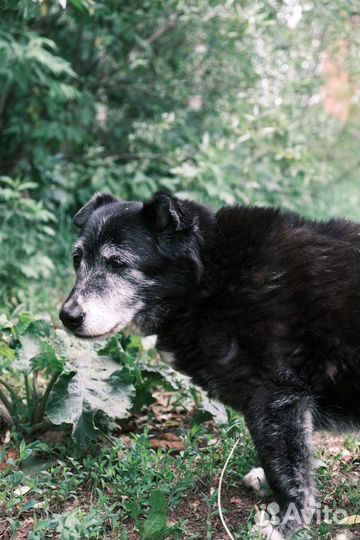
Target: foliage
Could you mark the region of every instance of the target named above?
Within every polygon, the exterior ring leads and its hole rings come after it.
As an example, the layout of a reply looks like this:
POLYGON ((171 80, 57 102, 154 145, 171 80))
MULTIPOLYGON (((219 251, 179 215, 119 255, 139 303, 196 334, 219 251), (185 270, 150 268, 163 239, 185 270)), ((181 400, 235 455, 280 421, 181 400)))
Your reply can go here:
MULTIPOLYGON (((356 2, 283 2, 272 0, 234 2, 182 0, 138 0, 134 2, 74 0, 67 5, 56 0, 7 0, 0 5, 0 171, 9 178, 19 178, 33 186, 27 193, 28 201, 40 202, 56 216, 58 229, 70 238, 68 229, 59 226, 95 191, 108 189, 121 197, 143 199, 159 188, 167 188, 182 196, 189 196, 217 205, 237 202, 278 204, 314 215, 327 215, 331 212, 353 216, 357 215, 358 123, 359 38, 356 2), (332 88, 335 73, 344 87, 336 92, 332 88)), ((22 287, 22 272, 9 272, 1 296, 16 305, 23 300, 28 306, 34 303, 32 299, 14 292, 14 283, 22 287)), ((26 268, 29 283, 44 277, 36 274, 52 271, 42 260, 36 265, 35 258, 26 268)), ((45 243, 58 272, 63 272, 64 252, 55 252, 45 243)), ((38 245, 41 258, 43 242, 29 229, 22 232, 30 246, 38 245)), ((17 231, 12 220, 9 231, 17 231)), ((28 297, 36 290, 31 286, 28 297)))
POLYGON ((178 384, 168 368, 149 364, 144 363, 144 355, 139 338, 127 338, 121 334, 112 338, 105 344, 98 343, 97 347, 90 342, 84 343, 60 330, 53 330, 49 322, 41 319, 36 319, 29 314, 23 313, 14 324, 3 317, 0 322, 0 354, 4 361, 0 365, 0 414, 7 423, 15 426, 19 433, 27 434, 45 430, 50 427, 71 428, 73 437, 81 447, 87 448, 106 427, 104 423, 107 418, 117 419, 125 418, 131 412, 139 412, 143 405, 153 403, 152 393, 159 385, 169 389, 177 388, 178 384), (19 393, 19 380, 23 382, 19 393))
POLYGON ((52 241, 54 234, 53 224, 55 219, 53 214, 45 208, 42 202, 34 200, 30 194, 38 186, 32 182, 22 182, 5 177, 0 177, 0 242, 1 248, 0 271, 0 297, 7 303, 15 303, 20 301, 24 298, 23 289, 28 280, 40 278, 44 279, 49 277, 54 268, 52 260, 48 257, 44 248, 47 242, 52 241))

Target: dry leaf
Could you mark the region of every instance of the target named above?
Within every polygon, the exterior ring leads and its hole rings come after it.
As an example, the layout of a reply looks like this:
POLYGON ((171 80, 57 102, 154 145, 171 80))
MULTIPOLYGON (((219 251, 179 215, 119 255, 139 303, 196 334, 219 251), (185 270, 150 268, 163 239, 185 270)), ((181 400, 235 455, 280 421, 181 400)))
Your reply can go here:
POLYGON ((25 495, 31 488, 28 486, 20 486, 14 490, 14 494, 17 495, 25 495))
POLYGON ((164 433, 161 437, 161 439, 156 438, 151 440, 151 444, 152 448, 156 450, 160 448, 169 449, 176 450, 174 451, 179 452, 185 449, 185 445, 183 440, 179 437, 171 433, 164 433))
POLYGON ((233 496, 230 500, 230 502, 240 506, 243 506, 244 501, 242 499, 234 497, 233 496))
POLYGON ((32 518, 27 518, 22 522, 22 526, 16 530, 16 535, 13 540, 25 540, 29 537, 29 532, 33 529, 34 523, 34 519, 32 518))
POLYGON ((126 435, 121 435, 121 439, 125 446, 129 448, 133 446, 134 446, 134 442, 131 438, 130 436, 126 435))
POLYGON ((2 472, 12 466, 6 461, 11 460, 16 461, 19 457, 19 453, 17 449, 16 449, 13 448, 9 450, 4 458, 2 463, 0 463, 0 472, 2 472))
POLYGON ((360 524, 360 515, 352 515, 350 516, 345 517, 347 518, 342 519, 337 523, 340 525, 353 525, 360 524))
POLYGON ((169 441, 182 441, 182 439, 174 434, 170 432, 167 432, 162 435, 162 439, 169 441))
POLYGON ((178 427, 180 424, 181 423, 177 420, 169 419, 165 421, 164 426, 165 428, 178 427))

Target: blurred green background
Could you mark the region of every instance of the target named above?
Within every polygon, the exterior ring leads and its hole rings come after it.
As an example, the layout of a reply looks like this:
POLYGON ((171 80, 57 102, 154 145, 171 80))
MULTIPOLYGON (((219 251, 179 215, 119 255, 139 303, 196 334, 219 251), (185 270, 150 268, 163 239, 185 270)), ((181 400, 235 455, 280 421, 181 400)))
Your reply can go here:
POLYGON ((335 215, 357 219, 360 207, 359 162, 359 33, 360 9, 357 0, 257 0, 226 1, 206 0, 134 0, 130 1, 56 0, 6 0, 0 3, 0 298, 2 310, 9 313, 25 308, 40 314, 49 313, 54 317, 73 279, 70 258, 74 232, 70 217, 95 191, 107 190, 121 197, 142 200, 163 187, 182 197, 190 197, 216 206, 239 203, 280 205, 319 219, 335 215))

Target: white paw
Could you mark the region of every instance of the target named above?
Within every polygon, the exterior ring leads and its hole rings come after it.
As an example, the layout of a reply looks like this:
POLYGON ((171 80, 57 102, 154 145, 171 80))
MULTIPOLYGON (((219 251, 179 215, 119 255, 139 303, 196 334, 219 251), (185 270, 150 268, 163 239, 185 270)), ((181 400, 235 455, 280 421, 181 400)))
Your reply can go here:
POLYGON ((357 537, 351 532, 349 531, 343 531, 345 532, 338 533, 335 538, 334 540, 356 540, 357 537))
POLYGON ((259 468, 254 468, 248 473, 243 477, 243 481, 246 486, 252 489, 261 496, 265 496, 270 494, 271 490, 266 479, 264 471, 261 467, 257 467, 259 468))

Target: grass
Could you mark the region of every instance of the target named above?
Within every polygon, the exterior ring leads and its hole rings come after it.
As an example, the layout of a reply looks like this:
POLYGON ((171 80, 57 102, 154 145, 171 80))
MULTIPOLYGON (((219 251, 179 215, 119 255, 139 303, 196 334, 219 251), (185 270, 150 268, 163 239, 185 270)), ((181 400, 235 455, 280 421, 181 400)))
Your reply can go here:
MULTIPOLYGON (((208 495, 222 464, 223 452, 229 450, 234 439, 232 435, 226 439, 225 446, 215 443, 222 432, 209 432, 205 426, 189 425, 176 428, 177 435, 185 445, 179 456, 171 450, 160 449, 156 451, 152 449, 151 441, 154 437, 147 427, 138 434, 119 436, 85 454, 78 451, 69 440, 63 443, 33 443, 22 449, 22 457, 10 458, 8 468, 3 471, 0 483, 2 495, 2 523, 6 522, 10 538, 16 538, 17 531, 23 528, 25 522, 33 535, 29 538, 37 539, 57 537, 67 539, 98 538, 139 538, 137 531, 142 531, 149 509, 149 500, 154 490, 159 491, 166 497, 167 513, 174 512, 192 492, 205 499, 211 511, 214 495, 208 495), (20 493, 20 486, 30 488, 25 495, 20 493)), ((173 521, 166 537, 173 538, 199 538, 187 530, 187 518, 173 521)), ((236 467, 241 475, 254 460, 254 451, 247 437, 243 445, 245 452, 236 467)), ((4 458, 8 457, 9 446, 3 450, 4 458)))
MULTIPOLYGON (((56 432, 45 433, 42 439, 27 443, 17 440, 16 432, 9 443, 2 445, 0 472, 0 538, 8 540, 41 540, 45 539, 76 540, 91 539, 112 540, 164 539, 173 540, 224 540, 228 538, 220 523, 216 501, 219 476, 226 458, 240 433, 241 439, 225 474, 223 489, 223 514, 235 539, 254 538, 249 531, 252 526, 255 504, 268 503, 271 499, 260 500, 241 485, 241 477, 252 467, 258 465, 256 454, 242 420, 231 413, 229 423, 219 426, 211 420, 198 425, 188 410, 188 399, 187 406, 178 402, 172 409, 156 410, 156 416, 150 408, 147 415, 137 417, 131 434, 116 428, 113 435, 103 439, 102 443, 86 452, 82 452, 67 438, 56 432), (169 438, 178 442, 173 449, 160 448, 158 442, 169 438), (165 506, 161 509, 150 507, 154 498, 163 498, 165 506)), ((360 514, 359 469, 359 441, 354 437, 330 437, 316 436, 316 457, 323 462, 317 473, 319 499, 333 510, 344 509, 349 515, 360 514)), ((323 523, 313 527, 306 537, 325 540, 333 539, 337 531, 346 528, 323 523)), ((360 528, 354 524, 349 530, 360 536, 360 528)))

